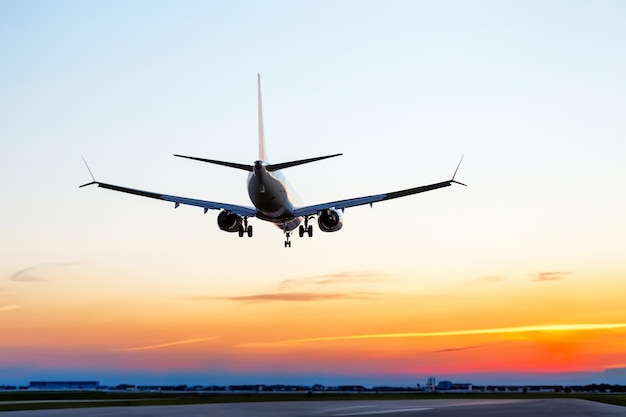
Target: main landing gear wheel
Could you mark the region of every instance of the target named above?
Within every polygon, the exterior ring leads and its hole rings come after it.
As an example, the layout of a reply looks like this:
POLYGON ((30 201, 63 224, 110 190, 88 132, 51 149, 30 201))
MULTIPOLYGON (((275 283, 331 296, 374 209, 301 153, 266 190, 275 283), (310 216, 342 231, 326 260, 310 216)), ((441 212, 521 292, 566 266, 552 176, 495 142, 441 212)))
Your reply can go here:
POLYGON ((313 235, 313 228, 310 224, 309 226, 308 223, 309 217, 306 217, 304 221, 304 225, 300 225, 299 228, 299 236, 302 237, 306 234, 310 237, 314 236, 313 235))
POLYGON ((287 247, 291 247, 291 241, 289 240, 290 234, 290 232, 286 232, 285 235, 286 235, 286 239, 284 243, 284 247, 287 248, 287 247))
POLYGON ((306 227, 301 225, 300 224, 299 231, 299 236, 302 237, 306 234, 309 236, 307 237, 312 237, 313 233, 313 227, 310 225, 306 227))
POLYGON ((247 218, 244 218, 243 225, 240 225, 238 229, 238 233, 239 237, 243 237, 246 233, 248 237, 253 237, 253 229, 252 225, 248 226, 248 223, 247 218))

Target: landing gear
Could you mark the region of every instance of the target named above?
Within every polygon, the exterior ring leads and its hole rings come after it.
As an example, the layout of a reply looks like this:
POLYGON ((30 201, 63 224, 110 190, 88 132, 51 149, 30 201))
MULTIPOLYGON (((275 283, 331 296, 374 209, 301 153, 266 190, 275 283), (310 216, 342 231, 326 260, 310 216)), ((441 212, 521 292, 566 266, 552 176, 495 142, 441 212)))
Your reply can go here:
POLYGON ((284 243, 284 247, 287 248, 287 247, 291 247, 291 241, 289 240, 290 236, 290 232, 285 232, 286 239, 284 243))
POLYGON ((309 217, 306 217, 304 221, 304 226, 302 225, 299 226, 299 237, 303 237, 305 233, 310 237, 314 236, 313 235, 313 228, 312 226, 308 224, 309 217))
POLYGON ((246 216, 243 220, 243 225, 240 225, 238 231, 239 237, 243 237, 245 233, 249 237, 253 237, 253 227, 248 225, 248 221, 246 216))
POLYGON ((301 225, 300 224, 299 231, 299 236, 302 237, 306 234, 310 237, 312 237, 313 231, 313 227, 310 225, 306 227, 301 225))

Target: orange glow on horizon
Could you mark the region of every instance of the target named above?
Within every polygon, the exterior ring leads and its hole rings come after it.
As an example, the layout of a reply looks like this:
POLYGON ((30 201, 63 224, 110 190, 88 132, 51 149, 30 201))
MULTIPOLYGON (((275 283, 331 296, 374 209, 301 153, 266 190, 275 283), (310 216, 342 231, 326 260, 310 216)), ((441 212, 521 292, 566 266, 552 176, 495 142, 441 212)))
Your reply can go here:
POLYGON ((607 324, 584 324, 538 325, 500 328, 429 332, 392 333, 337 336, 332 336, 302 339, 295 339, 275 342, 257 343, 248 344, 242 346, 252 346, 275 345, 305 343, 335 341, 361 339, 384 339, 407 338, 438 337, 495 334, 509 334, 539 332, 568 332, 577 331, 608 330, 626 328, 626 323, 611 323, 607 324))
POLYGON ((497 280, 466 281, 452 291, 445 286, 431 295, 399 290, 399 279, 377 291, 370 291, 370 287, 386 281, 368 276, 368 281, 351 284, 336 280, 306 279, 307 295, 299 289, 297 280, 289 282, 288 290, 301 295, 298 299, 282 293, 285 285, 282 281, 272 290, 265 287, 227 296, 220 294, 190 296, 188 291, 173 291, 168 284, 145 292, 119 291, 119 285, 95 293, 88 284, 69 279, 56 288, 43 282, 5 302, 3 306, 20 306, 1 309, 0 334, 0 364, 25 364, 44 367, 98 367, 102 369, 132 369, 150 372, 186 371, 324 373, 397 375, 484 372, 579 372, 600 371, 626 362, 626 323, 621 312, 622 297, 609 286, 598 288, 590 295, 588 281, 570 279, 568 296, 561 294, 564 283, 504 282, 497 280), (323 294, 345 294, 341 297, 325 298, 323 294))

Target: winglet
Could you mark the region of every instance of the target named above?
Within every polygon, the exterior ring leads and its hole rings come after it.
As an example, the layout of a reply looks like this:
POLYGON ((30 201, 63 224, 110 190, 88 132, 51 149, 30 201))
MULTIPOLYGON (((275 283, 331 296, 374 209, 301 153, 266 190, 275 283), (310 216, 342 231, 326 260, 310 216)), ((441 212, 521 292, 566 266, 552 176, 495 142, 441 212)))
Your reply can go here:
POLYGON ((82 157, 83 160, 92 179, 92 182, 87 183, 79 186, 79 188, 95 184, 97 184, 97 182, 93 174, 84 157, 82 157))
POLYGON ((455 170, 452 178, 450 181, 450 182, 465 186, 467 186, 466 184, 459 182, 455 180, 456 175, 459 168, 463 159, 464 155, 463 154, 455 170))

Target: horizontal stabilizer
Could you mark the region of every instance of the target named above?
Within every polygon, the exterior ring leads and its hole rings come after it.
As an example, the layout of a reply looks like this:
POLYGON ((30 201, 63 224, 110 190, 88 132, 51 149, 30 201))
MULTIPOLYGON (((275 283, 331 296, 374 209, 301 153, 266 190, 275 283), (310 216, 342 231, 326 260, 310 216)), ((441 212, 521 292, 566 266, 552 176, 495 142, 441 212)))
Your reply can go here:
POLYGON ((244 170, 252 173, 253 168, 252 165, 242 164, 230 162, 215 160, 208 159, 196 157, 174 154, 174 156, 189 159, 195 160, 203 162, 215 164, 229 167, 244 170))
MULTIPOLYGON (((275 171, 286 168, 300 165, 343 155, 340 153, 336 154, 311 158, 300 160, 274 164, 268 164, 265 166, 268 171, 275 171)), ((209 163, 220 165, 252 172, 254 167, 251 165, 215 160, 203 158, 174 154, 174 156, 209 163)))
POLYGON ((334 157, 340 156, 343 154, 339 153, 340 154, 335 154, 331 155, 312 158, 300 160, 281 163, 273 164, 268 164, 265 168, 269 171, 274 171, 304 164, 317 161, 334 157))

